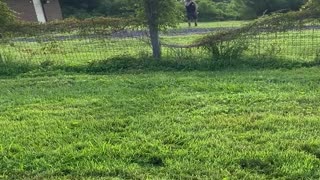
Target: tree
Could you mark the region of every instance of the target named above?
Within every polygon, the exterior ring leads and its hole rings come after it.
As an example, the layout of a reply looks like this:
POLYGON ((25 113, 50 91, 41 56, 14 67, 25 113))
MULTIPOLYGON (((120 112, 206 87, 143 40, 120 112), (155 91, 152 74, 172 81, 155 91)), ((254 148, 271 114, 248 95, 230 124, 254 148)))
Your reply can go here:
POLYGON ((284 12, 294 10, 299 10, 300 7, 304 4, 305 0, 232 0, 232 3, 236 4, 236 8, 240 11, 241 11, 242 17, 246 19, 250 19, 255 18, 264 14, 269 14, 276 11, 280 11, 284 12))
POLYGON ((1 27, 0 25, 0 30, 2 30, 15 21, 15 17, 13 11, 11 11, 5 3, 0 0, 0 21, 1 27))
POLYGON ((308 0, 308 1, 303 7, 301 10, 304 11, 302 10, 307 10, 315 12, 319 12, 320 10, 320 0, 308 0))
POLYGON ((84 18, 94 16, 136 16, 139 20, 141 24, 149 28, 150 36, 153 52, 153 56, 158 59, 161 57, 161 50, 159 38, 159 31, 166 28, 170 26, 175 26, 179 21, 182 16, 181 14, 183 9, 181 0, 138 0, 134 1, 130 0, 61 0, 62 5, 64 12, 64 16, 67 17, 72 16, 80 18, 84 18))
POLYGON ((141 21, 142 24, 148 27, 149 30, 151 43, 152 47, 153 57, 157 59, 161 59, 161 46, 159 38, 159 31, 168 27, 174 27, 179 21, 181 16, 181 12, 178 7, 179 5, 176 0, 139 0, 136 5, 137 9, 136 8, 137 15, 141 21))
POLYGON ((123 16, 127 16, 132 13, 133 13, 132 7, 125 7, 136 3, 134 2, 136 1, 128 0, 60 0, 62 6, 64 17, 89 18, 87 17, 98 16, 117 16, 115 17, 123 16))

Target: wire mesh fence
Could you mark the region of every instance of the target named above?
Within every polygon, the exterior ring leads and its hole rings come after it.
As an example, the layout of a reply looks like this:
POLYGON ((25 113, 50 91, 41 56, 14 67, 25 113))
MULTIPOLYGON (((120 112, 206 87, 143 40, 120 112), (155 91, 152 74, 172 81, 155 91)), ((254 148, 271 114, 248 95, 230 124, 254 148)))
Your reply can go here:
POLYGON ((124 36, 114 37, 102 34, 79 35, 57 34, 47 34, 46 36, 28 37, 12 37, 2 40, 1 44, 0 53, 3 57, 29 61, 40 62, 46 60, 53 60, 63 62, 81 63, 94 60, 100 60, 122 55, 131 56, 141 56, 144 51, 146 53, 150 51, 148 46, 141 38, 137 37, 124 36))
POLYGON ((261 59, 268 58, 272 57, 282 59, 286 59, 296 61, 310 61, 315 59, 318 55, 320 49, 318 45, 320 42, 320 30, 317 26, 313 26, 310 30, 309 28, 296 29, 284 32, 268 33, 261 33, 253 38, 252 37, 248 52, 255 57, 261 59))
MULTIPOLYGON (((320 54, 320 25, 316 23, 306 25, 296 28, 277 32, 269 31, 268 26, 264 29, 259 30, 259 32, 251 36, 250 33, 242 35, 236 39, 219 43, 217 46, 219 52, 225 53, 224 59, 227 58, 236 58, 229 55, 237 48, 244 48, 241 55, 243 58, 268 59, 283 59, 293 61, 312 61, 318 58, 320 54)), ((188 34, 181 36, 173 36, 166 39, 164 37, 164 42, 167 42, 170 46, 162 48, 170 53, 164 53, 170 56, 175 56, 179 57, 182 55, 186 56, 212 58, 214 59, 218 57, 213 55, 202 47, 193 46, 189 47, 184 47, 182 46, 188 43, 182 43, 189 40, 189 43, 208 34, 212 34, 226 31, 233 29, 240 28, 239 24, 226 27, 220 27, 204 29, 200 29, 200 33, 196 31, 192 31, 188 34), (177 44, 183 45, 178 47, 177 44)))
MULTIPOLYGON (((96 33, 83 34, 78 32, 56 33, 52 32, 34 36, 10 36, 0 38, 0 57, 2 60, 11 59, 16 59, 35 62, 39 63, 50 60, 71 64, 81 64, 93 61, 103 60, 119 56, 146 57, 152 54, 147 30, 139 28, 135 29, 131 28, 127 28, 110 34, 96 33)), ((243 56, 259 59, 272 58, 288 59, 294 61, 311 61, 318 57, 320 50, 319 44, 320 42, 320 26, 313 24, 302 27, 282 32, 269 32, 264 29, 260 32, 253 36, 247 37, 242 37, 240 43, 246 43, 246 48, 243 53, 243 56)), ((216 23, 219 24, 209 27, 201 27, 193 28, 183 27, 176 29, 170 29, 165 32, 161 33, 162 51, 163 57, 178 58, 215 58, 207 49, 200 46, 185 46, 208 34, 220 32, 240 27, 244 24, 235 23, 234 25, 230 23, 216 23)), ((228 52, 228 46, 234 46, 236 42, 222 42, 218 48, 222 49, 226 48, 226 55, 228 52)))

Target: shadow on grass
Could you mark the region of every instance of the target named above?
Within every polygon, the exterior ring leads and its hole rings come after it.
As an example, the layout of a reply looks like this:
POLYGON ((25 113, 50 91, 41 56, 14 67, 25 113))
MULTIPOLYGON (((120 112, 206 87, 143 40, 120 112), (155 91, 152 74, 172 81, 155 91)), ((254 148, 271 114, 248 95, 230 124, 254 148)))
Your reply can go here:
POLYGON ((0 60, 0 76, 5 77, 5 76, 10 77, 32 72, 41 73, 48 75, 52 72, 56 71, 68 73, 100 74, 121 73, 139 73, 146 72, 169 71, 209 71, 232 70, 249 70, 272 69, 289 69, 305 67, 312 67, 320 65, 320 61, 311 61, 307 62, 299 61, 291 61, 280 59, 268 59, 260 60, 248 58, 244 59, 227 60, 197 59, 183 59, 177 60, 168 58, 158 61, 151 58, 144 58, 120 57, 114 57, 116 58, 98 61, 93 61, 89 63, 81 65, 76 65, 60 64, 54 61, 43 61, 42 63, 38 64, 30 62, 14 60, 0 60))

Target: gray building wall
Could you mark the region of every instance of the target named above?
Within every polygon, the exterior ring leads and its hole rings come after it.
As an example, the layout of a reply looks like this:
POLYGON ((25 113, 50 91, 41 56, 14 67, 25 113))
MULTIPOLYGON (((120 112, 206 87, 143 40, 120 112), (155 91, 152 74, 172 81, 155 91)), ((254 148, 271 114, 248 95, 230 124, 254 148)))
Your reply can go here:
POLYGON ((28 0, 5 0, 9 7, 16 12, 17 12, 17 16, 21 19, 27 21, 33 21, 37 22, 37 18, 36 14, 32 1, 28 0))
MULTIPOLYGON (((18 17, 22 20, 28 21, 32 21, 37 22, 37 18, 35 10, 33 4, 32 0, 5 0, 9 7, 16 12, 17 12, 18 17)), ((48 3, 44 4, 43 5, 44 11, 47 21, 59 20, 63 18, 59 0, 48 0, 48 3)))
POLYGON ((45 14, 47 19, 47 21, 59 20, 63 18, 62 15, 61 7, 59 1, 60 0, 50 0, 49 3, 43 5, 45 14))

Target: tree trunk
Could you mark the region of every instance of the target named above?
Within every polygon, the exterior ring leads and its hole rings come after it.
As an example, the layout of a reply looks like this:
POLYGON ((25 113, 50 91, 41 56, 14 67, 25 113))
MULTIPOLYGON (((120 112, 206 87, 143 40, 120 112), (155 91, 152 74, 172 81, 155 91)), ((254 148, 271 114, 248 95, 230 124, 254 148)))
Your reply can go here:
POLYGON ((152 47, 153 57, 156 59, 160 59, 161 57, 161 47, 159 37, 159 31, 157 27, 152 25, 149 25, 149 30, 151 42, 152 47))
POLYGON ((159 18, 157 14, 158 14, 159 9, 156 9, 159 7, 158 0, 145 0, 145 11, 147 16, 147 20, 149 29, 150 37, 152 48, 153 56, 154 58, 159 60, 161 57, 161 50, 159 36, 159 24, 158 20, 159 18))

